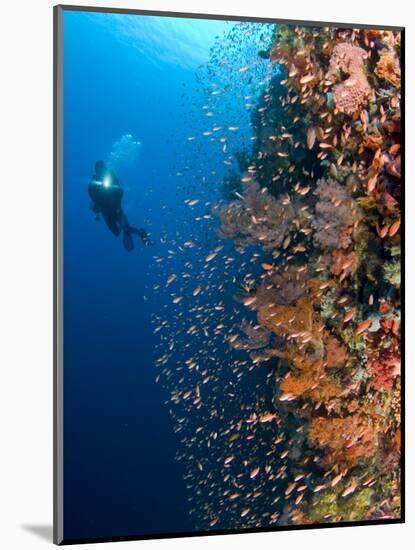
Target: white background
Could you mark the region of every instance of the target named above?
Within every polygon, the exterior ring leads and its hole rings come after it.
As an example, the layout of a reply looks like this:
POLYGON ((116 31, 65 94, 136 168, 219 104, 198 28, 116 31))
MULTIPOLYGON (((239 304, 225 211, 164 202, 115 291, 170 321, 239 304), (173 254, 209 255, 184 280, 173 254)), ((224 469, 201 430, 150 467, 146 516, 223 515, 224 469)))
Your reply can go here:
MULTIPOLYGON (((52 127, 52 0, 10 0, 2 3, 0 14, 0 346, 0 546, 8 550, 45 548, 51 545, 52 499, 52 127)), ((111 548, 134 547, 152 550, 248 548, 260 544, 261 548, 320 549, 400 549, 413 548, 415 539, 415 440, 414 311, 413 282, 415 278, 414 232, 415 225, 414 128, 415 79, 414 64, 414 39, 415 23, 408 0, 336 0, 295 0, 283 2, 260 0, 201 0, 93 1, 73 0, 75 4, 272 17, 337 22, 349 22, 407 26, 407 63, 407 171, 406 184, 407 246, 406 250, 407 270, 407 350, 406 355, 407 387, 407 485, 407 521, 405 525, 378 526, 279 533, 120 543, 113 543, 111 548)), ((93 545, 96 550, 103 545, 93 545)))

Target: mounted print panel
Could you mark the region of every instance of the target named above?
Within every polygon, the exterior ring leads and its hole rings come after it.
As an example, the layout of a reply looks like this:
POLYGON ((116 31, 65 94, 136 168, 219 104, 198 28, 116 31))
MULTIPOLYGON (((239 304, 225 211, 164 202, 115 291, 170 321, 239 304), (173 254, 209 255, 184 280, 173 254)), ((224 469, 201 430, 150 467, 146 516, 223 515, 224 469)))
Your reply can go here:
POLYGON ((403 29, 368 26, 59 6, 55 11, 55 542, 60 544, 382 523, 402 522, 401 303, 403 220, 403 29))

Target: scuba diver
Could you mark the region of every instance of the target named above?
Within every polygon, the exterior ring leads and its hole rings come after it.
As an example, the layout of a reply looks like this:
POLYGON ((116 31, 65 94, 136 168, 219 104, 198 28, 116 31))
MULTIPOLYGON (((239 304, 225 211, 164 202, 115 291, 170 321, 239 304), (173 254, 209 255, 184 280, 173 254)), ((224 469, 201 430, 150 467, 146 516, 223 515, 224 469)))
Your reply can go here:
POLYGON ((138 235, 141 239, 144 245, 150 245, 151 242, 147 233, 144 229, 135 227, 130 225, 121 205, 123 194, 123 190, 116 175, 108 169, 104 161, 100 160, 95 163, 95 173, 88 186, 88 193, 92 201, 92 209, 96 216, 96 220, 100 220, 100 213, 109 229, 116 237, 122 234, 124 248, 128 251, 132 251, 134 247, 132 235, 138 235))

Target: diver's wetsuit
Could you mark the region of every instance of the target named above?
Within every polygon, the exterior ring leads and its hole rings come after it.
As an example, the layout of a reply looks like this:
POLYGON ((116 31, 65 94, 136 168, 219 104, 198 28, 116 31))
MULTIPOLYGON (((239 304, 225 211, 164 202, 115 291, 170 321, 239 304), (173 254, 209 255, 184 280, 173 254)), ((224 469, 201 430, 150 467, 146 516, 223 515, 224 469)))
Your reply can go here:
POLYGON ((123 190, 119 183, 118 179, 112 171, 108 170, 102 161, 96 162, 96 172, 88 187, 88 192, 93 204, 93 210, 97 215, 101 214, 107 226, 115 236, 119 236, 122 231, 123 235, 123 243, 125 248, 130 251, 134 248, 132 234, 139 235, 145 245, 149 245, 150 241, 146 231, 141 228, 135 228, 129 224, 127 218, 122 209, 122 204, 123 190))

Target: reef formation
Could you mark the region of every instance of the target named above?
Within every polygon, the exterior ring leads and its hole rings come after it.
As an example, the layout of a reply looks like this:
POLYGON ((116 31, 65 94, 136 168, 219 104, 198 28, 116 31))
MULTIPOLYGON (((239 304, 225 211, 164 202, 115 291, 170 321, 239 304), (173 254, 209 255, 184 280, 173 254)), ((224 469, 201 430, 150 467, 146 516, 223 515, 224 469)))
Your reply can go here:
POLYGON ((400 33, 380 30, 281 25, 259 29, 258 24, 242 23, 212 50, 202 111, 203 125, 186 138, 192 153, 176 175, 191 174, 192 188, 184 187, 186 212, 181 218, 180 232, 166 229, 161 242, 168 246, 168 254, 154 257, 161 276, 153 291, 161 294, 160 309, 153 319, 159 338, 156 379, 163 385, 181 450, 178 454, 188 492, 190 515, 196 530, 219 530, 399 519, 401 512, 400 466, 401 444, 400 304, 401 282, 401 128, 400 33), (249 147, 243 137, 247 112, 250 117, 249 147), (236 103, 247 108, 239 119, 231 108, 236 103), (217 167, 222 160, 229 171, 222 180, 217 167), (213 155, 205 155, 207 142, 213 155))
POLYGON ((242 303, 255 314, 260 344, 253 337, 236 339, 230 344, 238 349, 250 349, 251 359, 257 364, 270 362, 275 394, 269 418, 291 428, 291 437, 286 439, 285 507, 276 524, 300 524, 391 519, 400 517, 401 386, 400 367, 401 136, 400 32, 374 30, 301 27, 278 25, 269 54, 272 63, 281 66, 282 75, 274 76, 252 118, 256 142, 246 170, 242 173, 236 196, 218 206, 219 237, 233 240, 238 250, 255 245, 268 255, 256 283, 246 292, 242 303), (299 460, 289 463, 290 454, 299 460))

